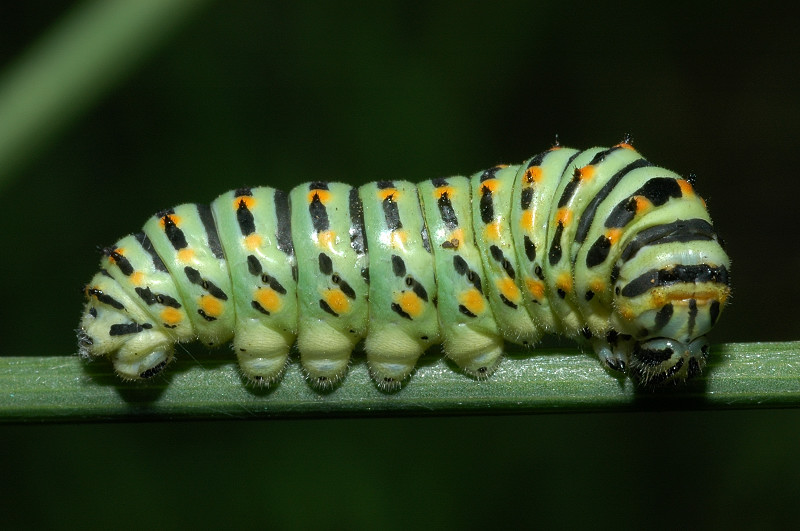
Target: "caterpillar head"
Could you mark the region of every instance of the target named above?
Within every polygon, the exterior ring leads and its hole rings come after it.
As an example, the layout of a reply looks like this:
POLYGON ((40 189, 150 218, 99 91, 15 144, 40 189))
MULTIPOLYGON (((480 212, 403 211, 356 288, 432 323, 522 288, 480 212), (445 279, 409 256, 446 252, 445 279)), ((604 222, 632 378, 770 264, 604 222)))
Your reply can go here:
POLYGON ((624 328, 631 331, 634 341, 629 357, 629 368, 631 376, 644 385, 656 385, 670 381, 678 381, 690 378, 701 372, 708 358, 709 346, 706 335, 716 322, 730 294, 726 259, 724 266, 705 263, 690 265, 680 264, 649 270, 628 280, 621 274, 616 288, 615 307, 618 315, 625 324, 624 328))

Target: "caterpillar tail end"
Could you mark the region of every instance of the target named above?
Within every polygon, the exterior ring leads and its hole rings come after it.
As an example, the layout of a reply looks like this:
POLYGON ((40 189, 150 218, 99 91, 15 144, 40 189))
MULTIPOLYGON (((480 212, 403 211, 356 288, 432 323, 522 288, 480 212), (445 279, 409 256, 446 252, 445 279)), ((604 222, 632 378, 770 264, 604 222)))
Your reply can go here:
POLYGON ((157 375, 174 359, 172 341, 164 335, 157 332, 141 334, 128 342, 110 356, 115 371, 122 379, 131 381, 148 379, 157 375))
MULTIPOLYGON (((173 349, 174 339, 153 328, 153 324, 146 322, 144 315, 135 315, 141 322, 131 321, 130 316, 114 308, 109 309, 105 304, 95 304, 91 300, 86 306, 80 327, 77 331, 79 352, 82 357, 89 359, 107 356, 111 359, 115 372, 123 379, 129 381, 146 380, 161 372, 173 359, 173 349)), ((125 296, 115 291, 113 283, 107 290, 123 301, 125 296)))

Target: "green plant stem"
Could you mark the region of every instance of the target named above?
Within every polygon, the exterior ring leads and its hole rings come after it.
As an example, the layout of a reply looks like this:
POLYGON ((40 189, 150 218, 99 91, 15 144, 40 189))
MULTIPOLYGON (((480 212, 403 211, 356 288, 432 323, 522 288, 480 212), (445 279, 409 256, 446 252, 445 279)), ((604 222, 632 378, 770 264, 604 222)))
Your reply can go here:
POLYGON ((283 380, 271 389, 254 389, 243 384, 232 358, 222 351, 201 360, 187 356, 170 366, 165 374, 146 384, 119 382, 106 359, 88 363, 76 357, 0 357, 0 422, 45 421, 95 421, 113 419, 192 419, 274 417, 306 417, 494 413, 652 409, 714 409, 800 406, 800 342, 727 344, 714 347, 705 373, 683 386, 668 386, 659 390, 637 389, 629 379, 612 377, 592 355, 546 349, 535 354, 512 352, 490 379, 478 382, 459 373, 442 357, 426 356, 408 384, 397 393, 383 393, 371 382, 363 358, 356 361, 341 386, 323 394, 308 386, 296 361, 291 363, 283 380))
POLYGON ((6 69, 0 79, 0 187, 8 180, 12 172, 73 119, 79 116, 134 68, 184 21, 207 4, 208 0, 95 0, 84 2, 62 19, 13 65, 6 69))

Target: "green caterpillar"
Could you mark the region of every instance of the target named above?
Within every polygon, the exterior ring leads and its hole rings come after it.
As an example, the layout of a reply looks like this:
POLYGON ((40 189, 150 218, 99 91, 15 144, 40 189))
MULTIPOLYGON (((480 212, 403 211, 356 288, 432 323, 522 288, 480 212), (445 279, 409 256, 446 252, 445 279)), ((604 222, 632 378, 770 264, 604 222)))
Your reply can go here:
POLYGON ((186 204, 153 215, 140 233, 124 237, 103 252, 100 269, 84 290, 87 300, 78 335, 82 356, 110 356, 117 373, 126 380, 147 379, 162 371, 173 357, 174 343, 199 340, 212 347, 231 340, 245 378, 266 386, 282 376, 291 346, 296 342, 304 370, 314 386, 332 386, 346 374, 351 352, 362 338, 371 375, 382 389, 395 389, 410 376, 421 353, 441 342, 447 356, 472 377, 487 378, 500 363, 505 341, 532 346, 546 333, 560 333, 590 345, 609 369, 626 372, 646 385, 687 378, 701 372, 707 357, 706 333, 714 326, 729 296, 729 260, 714 231, 705 204, 687 180, 647 161, 625 141, 612 147, 579 151, 556 146, 517 166, 497 166, 471 176, 432 179, 416 184, 404 181, 378 181, 355 188, 341 183, 313 182, 296 186, 289 194, 269 187, 244 188, 224 193, 210 205, 186 204))

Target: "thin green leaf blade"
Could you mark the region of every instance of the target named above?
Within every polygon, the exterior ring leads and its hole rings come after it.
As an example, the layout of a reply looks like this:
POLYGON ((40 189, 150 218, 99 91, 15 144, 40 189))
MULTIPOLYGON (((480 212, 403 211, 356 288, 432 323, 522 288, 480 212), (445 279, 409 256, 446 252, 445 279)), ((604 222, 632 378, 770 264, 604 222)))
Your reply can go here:
POLYGON ((106 359, 88 363, 77 357, 0 357, 0 422, 44 421, 94 421, 110 419, 185 419, 449 414, 662 409, 714 409, 800 406, 800 342, 777 343, 737 343, 713 347, 708 368, 703 375, 683 386, 668 386, 658 389, 639 389, 628 379, 615 377, 602 368, 593 356, 575 351, 544 349, 532 353, 512 351, 493 377, 481 382, 468 378, 440 356, 426 356, 408 384, 396 393, 383 392, 371 381, 363 359, 356 360, 343 384, 329 392, 317 392, 306 382, 298 363, 291 363, 282 382, 269 389, 255 389, 244 384, 231 357, 220 351, 207 358, 186 358, 171 365, 164 375, 144 384, 119 382, 106 359))

